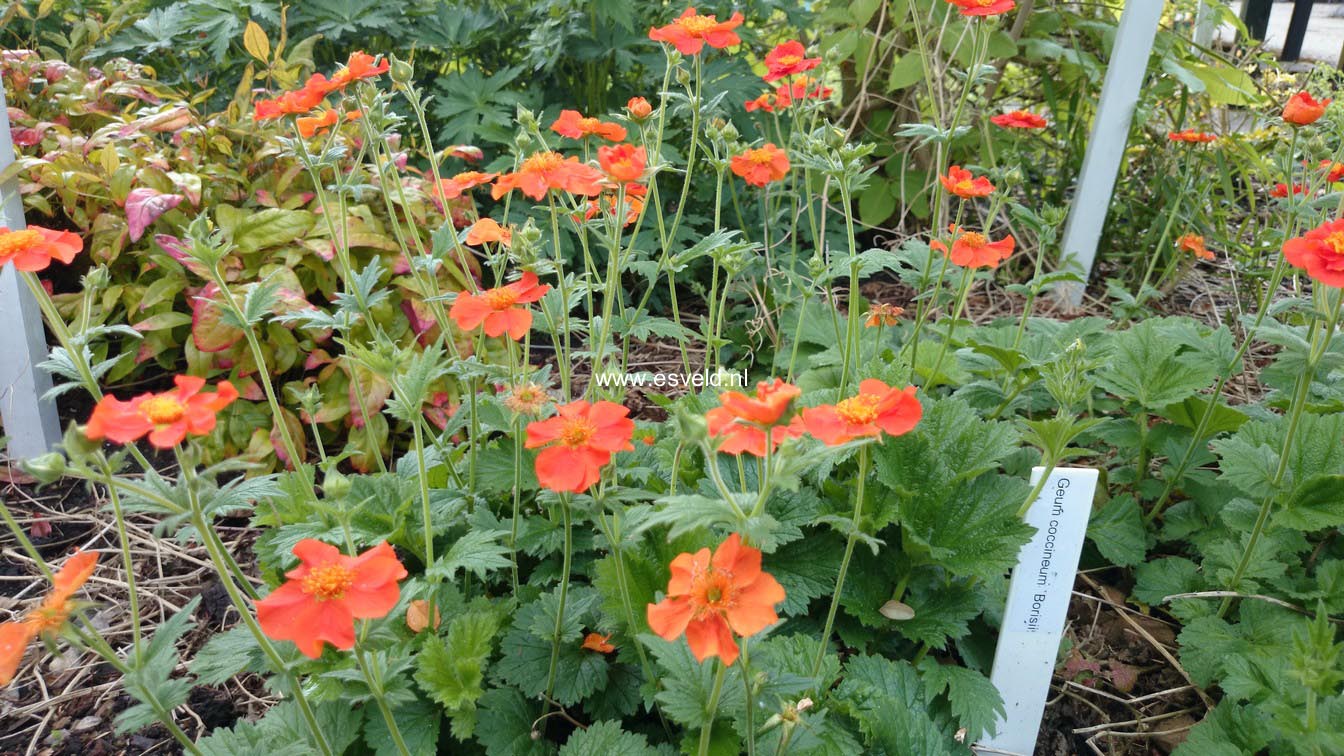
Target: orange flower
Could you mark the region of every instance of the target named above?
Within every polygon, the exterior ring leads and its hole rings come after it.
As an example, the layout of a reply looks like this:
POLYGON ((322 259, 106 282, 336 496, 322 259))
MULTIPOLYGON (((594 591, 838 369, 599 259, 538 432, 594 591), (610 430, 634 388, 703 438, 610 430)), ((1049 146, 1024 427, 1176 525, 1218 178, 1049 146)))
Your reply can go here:
POLYGON ((996 241, 991 241, 983 234, 976 232, 964 232, 953 225, 952 232, 959 234, 953 243, 950 252, 943 242, 936 240, 930 243, 931 248, 949 254, 950 261, 961 267, 985 267, 996 268, 1000 262, 1011 256, 1015 246, 1015 238, 1010 235, 996 241))
POLYGON ((1334 183, 1344 180, 1344 163, 1338 163, 1327 159, 1320 161, 1319 166, 1326 175, 1326 183, 1334 183))
MULTIPOLYGON (((329 128, 337 124, 342 119, 339 113, 333 109, 328 108, 318 117, 300 117, 296 119, 297 128, 303 138, 310 138, 319 133, 323 133, 329 128)), ((363 115, 361 111, 356 110, 345 113, 343 118, 347 122, 359 119, 363 115)))
POLYGON ((1290 264, 1302 269, 1314 280, 1323 285, 1338 288, 1344 288, 1344 219, 1326 222, 1302 236, 1292 238, 1286 241, 1283 247, 1285 258, 1290 264))
POLYGON ((875 304, 869 310, 865 323, 865 327, 888 326, 894 326, 899 322, 899 318, 904 312, 903 307, 887 304, 875 304))
POLYGON ((472 246, 480 246, 486 243, 500 243, 506 247, 511 246, 512 233, 511 229, 503 227, 490 217, 484 217, 477 220, 468 230, 465 240, 466 244, 472 246))
POLYGON ((274 639, 292 641, 304 655, 314 659, 321 655, 325 642, 340 650, 350 650, 355 644, 354 620, 385 617, 397 603, 400 596, 398 581, 409 575, 390 546, 385 541, 355 557, 345 556, 336 547, 314 539, 302 539, 293 548, 291 552, 301 560, 299 566, 286 573, 287 581, 256 603, 257 619, 266 635, 274 639))
POLYGON ((776 95, 769 92, 760 94, 757 98, 744 102, 744 109, 748 112, 753 112, 759 110, 770 113, 785 109, 790 103, 786 101, 780 104, 776 95))
POLYGON ((550 126, 551 130, 562 136, 575 139, 579 139, 592 135, 614 142, 619 142, 625 139, 627 133, 624 127, 614 123, 601 121, 594 117, 584 117, 577 110, 561 110, 560 116, 550 126))
POLYGON ((969 171, 953 164, 949 169, 947 175, 939 177, 941 182, 947 191, 961 198, 971 198, 987 196, 993 192, 996 187, 984 176, 976 177, 969 171))
MULTIPOLYGON (((628 182, 625 186, 625 218, 624 225, 628 226, 637 220, 644 207, 647 188, 642 185, 628 182)), ((590 221, 601 212, 604 203, 610 212, 616 214, 618 197, 616 193, 608 191, 600 198, 590 199, 583 215, 583 221, 590 221)))
POLYGON ((577 157, 566 158, 555 152, 543 151, 529 156, 522 164, 517 172, 508 173, 499 177, 492 190, 492 198, 498 200, 516 188, 535 200, 542 200, 550 189, 591 196, 599 194, 604 176, 598 169, 579 161, 577 157))
POLYGON ((709 410, 705 416, 710 438, 723 438, 717 450, 726 454, 739 455, 745 453, 764 458, 766 452, 766 428, 770 429, 771 450, 776 449, 784 440, 801 436, 803 429, 797 417, 787 423, 781 422, 793 402, 802 393, 798 387, 776 378, 771 382, 758 382, 754 398, 732 390, 720 394, 720 407, 709 410))
POLYGON ((715 15, 698 15, 694 6, 685 10, 682 15, 666 26, 649 29, 649 36, 651 40, 669 43, 684 55, 697 55, 707 43, 711 48, 720 49, 741 44, 741 38, 732 30, 743 24, 744 18, 741 13, 734 13, 728 21, 719 22, 715 15))
POLYGON ((201 377, 179 375, 174 377, 176 390, 158 394, 146 393, 126 402, 109 395, 103 397, 95 407, 84 429, 85 436, 92 440, 106 439, 123 444, 131 443, 148 434, 148 441, 157 448, 169 449, 180 443, 189 435, 198 436, 210 433, 215 427, 217 414, 238 398, 238 391, 229 381, 220 381, 214 393, 200 393, 207 382, 201 377))
POLYGON ((1282 112, 1282 116, 1285 122, 1297 126, 1309 125, 1319 119, 1324 114, 1326 107, 1333 101, 1329 98, 1319 101, 1315 100, 1310 93, 1304 91, 1292 95, 1287 102, 1282 112))
POLYGON ((1043 129, 1047 127, 1048 123, 1044 117, 1027 111, 1015 110, 1010 112, 994 116, 990 118, 991 123, 1004 128, 1025 129, 1043 129))
POLYGON ((82 249, 82 238, 73 232, 53 230, 38 226, 31 226, 17 231, 0 225, 0 268, 12 263, 18 271, 39 272, 47 268, 53 259, 69 264, 82 249))
POLYGON ((967 17, 985 17, 999 15, 1015 9, 1015 0, 947 0, 960 9, 960 14, 967 17))
POLYGON ((626 107, 627 112, 632 119, 637 120, 642 120, 648 118, 652 113, 652 105, 643 97, 633 97, 628 100, 626 107))
POLYGON ((348 84, 356 81, 372 78, 388 71, 391 63, 385 59, 379 61, 373 56, 367 54, 362 51, 357 51, 351 53, 345 65, 332 77, 331 82, 337 87, 343 87, 348 84))
POLYGON ((748 149, 743 153, 732 157, 731 166, 732 172, 743 178, 748 184, 759 187, 765 187, 768 183, 783 179, 791 167, 786 153, 778 148, 772 143, 767 143, 759 148, 748 149))
POLYGON ((740 536, 734 532, 711 554, 707 547, 696 552, 679 554, 670 564, 671 575, 665 597, 661 602, 647 606, 647 620, 652 631, 669 642, 684 634, 693 655, 701 662, 712 656, 718 656, 725 665, 732 665, 741 651, 734 636, 749 637, 767 628, 779 619, 774 607, 786 598, 785 591, 775 578, 761 569, 762 554, 759 550, 742 545, 740 536))
POLYGON ((1188 251, 1200 259, 1211 260, 1215 259, 1215 255, 1205 247, 1205 241, 1202 235, 1191 233, 1185 233, 1177 241, 1177 249, 1184 251, 1188 251))
POLYGON ((582 644, 582 648, 596 652, 606 654, 614 652, 617 648, 609 642, 612 636, 610 634, 604 635, 595 632, 591 632, 586 635, 582 644))
POLYGON ((599 165, 613 181, 622 183, 638 181, 643 175, 647 164, 647 155, 644 147, 636 147, 630 144, 621 144, 613 147, 602 146, 597 149, 599 165))
POLYGON ((295 115, 306 114, 319 105, 333 88, 330 82, 319 74, 314 74, 303 87, 297 90, 282 93, 279 97, 269 100, 260 100, 254 103, 254 120, 258 122, 277 119, 287 115, 295 115))
POLYGON ((557 416, 532 422, 527 426, 525 448, 530 449, 545 447, 536 457, 535 470, 539 484, 551 491, 581 493, 599 481, 601 468, 609 463, 613 452, 633 450, 634 422, 628 418, 629 408, 609 401, 599 401, 592 404, 581 400, 557 407, 557 416))
MULTIPOLYGON (((1287 198, 1289 195, 1289 188, 1286 183, 1278 182, 1269 192, 1269 196, 1276 198, 1287 198)), ((1292 187, 1292 195, 1299 195, 1306 192, 1307 188, 1304 184, 1294 183, 1292 187)))
POLYGON ((96 552, 77 551, 66 560, 54 577, 52 588, 40 604, 25 615, 22 620, 0 623, 0 686, 8 685, 13 679, 27 646, 38 636, 51 638, 64 626, 75 607, 70 599, 89 578, 95 569, 98 556, 96 552))
POLYGON ((787 86, 776 87, 776 108, 788 107, 794 100, 815 99, 822 99, 829 98, 833 91, 830 87, 822 86, 818 80, 805 76, 800 76, 787 86))
POLYGON ((1169 132, 1168 137, 1169 141, 1197 144, 1207 143, 1215 141, 1218 137, 1213 134, 1198 131, 1194 129, 1187 129, 1182 131, 1169 132))
POLYGON ((457 199, 472 188, 490 183, 499 175, 495 173, 486 173, 475 171, 466 171, 455 175, 450 178, 440 180, 437 187, 437 196, 443 201, 457 199))
POLYGON ((505 333, 515 340, 521 340, 532 325, 532 312, 518 304, 536 302, 552 288, 547 284, 539 284, 536 274, 529 271, 524 273, 519 280, 504 286, 486 290, 476 294, 465 292, 459 293, 448 313, 460 329, 470 331, 484 324, 484 333, 490 337, 497 337, 505 333))
POLYGON ((805 48, 799 41, 791 40, 777 46, 766 55, 765 61, 768 71, 763 77, 765 81, 772 81, 808 71, 818 66, 821 62, 820 58, 806 58, 805 48))
POLYGON ((867 379, 860 383, 858 394, 835 404, 808 408, 803 411, 803 420, 808 432, 826 444, 832 446, 843 444, 858 438, 902 435, 913 429, 922 417, 922 407, 915 395, 915 387, 909 386, 903 390, 892 387, 877 379, 867 379))

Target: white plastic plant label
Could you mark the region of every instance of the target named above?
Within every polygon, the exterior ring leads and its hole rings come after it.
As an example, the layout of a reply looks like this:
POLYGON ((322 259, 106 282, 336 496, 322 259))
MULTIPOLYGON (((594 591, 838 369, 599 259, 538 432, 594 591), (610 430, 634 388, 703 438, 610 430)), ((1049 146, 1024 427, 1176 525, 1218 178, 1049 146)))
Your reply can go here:
MULTIPOLYGON (((1037 529, 1032 539, 1021 548, 1012 576, 1002 627, 992 667, 991 680, 1002 696, 1006 715, 995 724, 995 733, 975 746, 979 754, 1015 754, 1029 756, 1033 753, 1062 635, 1098 477, 1097 470, 1089 468, 1053 468, 1048 481, 1026 514, 1026 522, 1037 529)), ((1045 472, 1041 466, 1033 469, 1031 481, 1034 486, 1045 472)))

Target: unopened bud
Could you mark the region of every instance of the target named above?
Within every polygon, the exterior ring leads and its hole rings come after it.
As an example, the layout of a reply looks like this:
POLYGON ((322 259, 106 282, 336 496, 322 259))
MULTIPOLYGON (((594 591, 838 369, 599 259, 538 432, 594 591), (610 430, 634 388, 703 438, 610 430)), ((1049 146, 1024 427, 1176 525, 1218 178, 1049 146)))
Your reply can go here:
POLYGON ((64 456, 55 452, 51 452, 26 461, 21 464, 22 469, 43 484, 50 484, 61 478, 66 470, 66 461, 64 456))
POLYGON ((411 63, 400 59, 394 55, 388 55, 391 62, 390 71, 390 75, 393 82, 404 86, 410 83, 414 76, 414 69, 411 63))

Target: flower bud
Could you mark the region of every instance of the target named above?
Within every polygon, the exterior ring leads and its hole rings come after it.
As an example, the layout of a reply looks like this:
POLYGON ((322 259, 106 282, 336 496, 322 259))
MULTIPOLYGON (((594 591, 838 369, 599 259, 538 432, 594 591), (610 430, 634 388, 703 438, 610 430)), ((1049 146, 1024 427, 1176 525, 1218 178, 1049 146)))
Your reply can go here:
POLYGON ((682 67, 678 67, 676 71, 676 80, 678 84, 684 87, 688 87, 690 83, 690 71, 682 67))
POLYGON ((642 120, 648 118, 652 112, 652 106, 644 97, 633 97, 627 102, 626 109, 630 117, 635 120, 642 120))
POLYGON ((61 478, 66 470, 66 461, 63 455, 55 452, 51 452, 21 463, 22 469, 43 484, 50 484, 61 478))
POLYGON ((349 491, 351 487, 351 482, 348 477, 333 469, 327 473, 323 479, 323 492, 326 499, 336 499, 344 497, 349 491))
POLYGON ((414 70, 413 66, 410 62, 401 60, 396 55, 388 55, 391 62, 390 71, 390 75, 393 82, 400 85, 407 85, 412 81, 414 74, 414 70))
POLYGON ((538 128, 538 122, 533 111, 520 105, 517 109, 516 121, 524 131, 532 131, 538 128))
POLYGON ((679 405, 674 416, 681 439, 688 444, 700 444, 708 439, 708 434, 706 421, 702 415, 688 412, 679 405))

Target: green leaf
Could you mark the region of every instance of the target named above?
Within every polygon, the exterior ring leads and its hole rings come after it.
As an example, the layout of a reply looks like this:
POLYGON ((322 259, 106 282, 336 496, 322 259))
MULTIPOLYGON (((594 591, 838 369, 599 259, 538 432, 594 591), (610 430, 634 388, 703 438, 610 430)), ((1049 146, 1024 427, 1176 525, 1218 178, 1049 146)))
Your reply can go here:
POLYGON ((200 685, 220 685, 243 671, 261 672, 266 669, 265 658, 252 633, 245 627, 240 625, 213 636, 194 656, 188 667, 200 685))
POLYGON ((1301 484, 1287 497, 1283 507, 1275 512, 1274 521, 1277 525, 1304 531, 1317 531, 1344 525, 1344 474, 1315 475, 1301 484))
MULTIPOLYGON (((438 752, 437 746, 443 713, 433 703, 421 700, 413 700, 392 709, 392 715, 411 756, 432 756, 438 752)), ((374 749, 376 756, 400 756, 402 752, 396 744, 378 707, 371 705, 365 707, 364 739, 374 749)))
POLYGON ((576 730, 569 738, 559 752, 559 756, 658 756, 660 752, 650 746, 645 736, 624 731, 618 721, 600 721, 592 724, 586 729, 576 730))
MULTIPOLYGON (((707 720, 717 659, 709 659, 704 663, 697 662, 684 639, 668 642, 656 636, 646 635, 640 637, 664 672, 661 682, 664 688, 655 695, 663 714, 689 729, 701 728, 707 720)), ((729 717, 745 707, 745 696, 740 676, 741 664, 728 668, 715 718, 729 717)))
POLYGON ((484 669, 493 648, 493 640, 499 629, 499 619, 496 613, 487 609, 473 609, 451 619, 445 636, 428 638, 416 659, 415 681, 432 699, 442 705, 453 723, 455 734, 463 737, 471 735, 475 721, 475 703, 483 693, 484 669))
POLYGON ((1243 756, 1250 753, 1258 753, 1268 744, 1271 734, 1266 718, 1253 707, 1243 706, 1228 702, 1222 702, 1206 714, 1203 720, 1191 729, 1185 741, 1173 752, 1173 756, 1243 756))
POLYGON ((484 580, 490 571, 508 568, 512 564, 509 547, 499 541, 509 534, 503 530, 472 530, 466 532, 452 545, 447 553, 437 559, 427 574, 451 582, 459 569, 469 571, 484 580))
POLYGON ((1164 331, 1165 320, 1151 319, 1137 323, 1127 331, 1115 335, 1111 341, 1112 352, 1109 358, 1096 373, 1098 385, 1119 397, 1134 401, 1149 410, 1158 411, 1168 405, 1183 401, 1210 384, 1216 376, 1218 366, 1195 355, 1182 354, 1183 346, 1164 331))
POLYGON ((310 211, 269 208, 258 211, 240 211, 241 215, 232 219, 227 226, 222 217, 228 206, 220 206, 217 210, 221 227, 226 229, 226 234, 242 254, 249 254, 268 248, 290 244, 305 236, 316 223, 316 217, 310 211))
POLYGON ((541 704, 529 702, 519 691, 509 688, 495 688, 485 692, 479 702, 477 738, 485 748, 487 756, 544 756, 555 752, 553 744, 544 738, 533 739, 532 734, 533 723, 541 714, 541 704))
POLYGON ((1138 504, 1131 494, 1123 494, 1111 499, 1101 510, 1094 513, 1088 525, 1087 536, 1093 540, 1104 557, 1117 566, 1134 566, 1143 562, 1147 552, 1147 533, 1138 504))
POLYGON ((785 590, 786 598, 779 611, 786 616, 805 614, 812 599, 830 595, 834 588, 839 569, 839 563, 844 550, 842 539, 833 533, 819 533, 785 545, 769 556, 764 568, 773 575, 785 590))
POLYGON ((926 693, 932 697, 945 693, 953 715, 958 723, 967 730, 965 742, 975 742, 984 734, 991 733, 997 717, 1005 714, 1004 704, 998 691, 990 680, 979 672, 952 664, 943 664, 932 658, 925 658, 919 666, 926 693))

